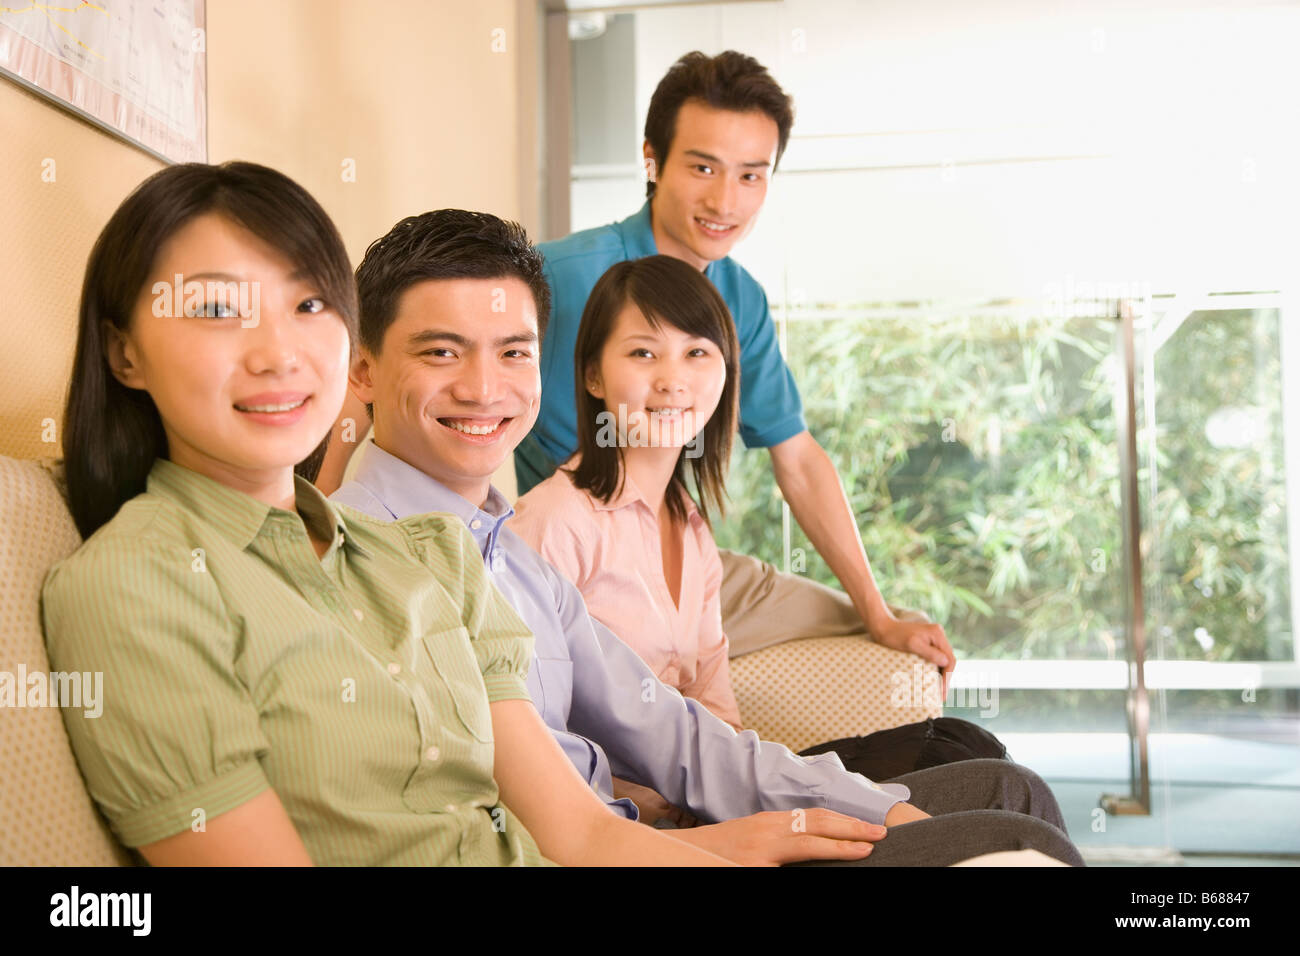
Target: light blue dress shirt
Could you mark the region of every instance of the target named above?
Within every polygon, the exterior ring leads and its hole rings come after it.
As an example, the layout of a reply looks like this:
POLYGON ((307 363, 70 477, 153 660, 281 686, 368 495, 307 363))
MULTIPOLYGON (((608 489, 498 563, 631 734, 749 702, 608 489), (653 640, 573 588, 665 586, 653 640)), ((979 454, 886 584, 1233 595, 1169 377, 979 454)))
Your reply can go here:
MULTIPOLYGON (((622 221, 578 232, 537 246, 544 257, 544 271, 552 292, 552 309, 541 350, 542 400, 537 423, 515 452, 518 488, 521 495, 546 478, 577 449, 574 362, 575 345, 585 304, 598 279, 615 263, 657 254, 648 199, 641 209, 622 221)), ((703 273, 720 292, 734 319, 740 352, 739 436, 747 447, 772 447, 806 430, 801 400, 795 381, 782 356, 765 292, 751 274, 729 256, 709 263, 703 273)))
POLYGON ((526 685, 542 718, 576 768, 612 810, 634 820, 638 810, 630 800, 613 798, 612 774, 648 787, 703 821, 718 822, 763 811, 824 807, 880 825, 891 806, 911 796, 902 784, 877 784, 847 770, 834 752, 803 758, 780 744, 761 741, 753 730, 738 733, 700 704, 659 681, 635 652, 588 614, 579 590, 503 524, 515 513, 495 487, 480 509, 426 474, 368 441, 358 452, 362 456, 353 478, 330 498, 381 519, 395 520, 432 511, 448 512, 463 520, 477 541, 491 577, 535 635, 535 654, 526 685))

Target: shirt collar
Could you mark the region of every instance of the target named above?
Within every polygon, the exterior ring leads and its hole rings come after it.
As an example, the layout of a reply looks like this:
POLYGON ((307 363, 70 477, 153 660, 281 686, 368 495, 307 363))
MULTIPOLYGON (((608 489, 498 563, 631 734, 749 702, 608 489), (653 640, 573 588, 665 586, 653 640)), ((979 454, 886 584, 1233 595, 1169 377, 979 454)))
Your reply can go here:
MULTIPOLYGON (((650 505, 642 491, 629 475, 624 474, 621 488, 605 503, 593 496, 589 496, 596 511, 611 511, 632 506, 638 503, 650 511, 650 505)), ((682 495, 688 521, 693 521, 699 517, 697 506, 689 494, 682 495)), ((569 465, 575 464, 578 458, 575 454, 569 465)))
POLYGON ((346 523, 337 510, 315 486, 301 476, 294 474, 295 512, 269 505, 245 493, 229 487, 214 479, 163 458, 154 461, 146 482, 147 492, 171 499, 210 523, 240 549, 248 548, 269 519, 300 521, 319 539, 329 541, 331 550, 341 542, 362 556, 370 553, 348 534, 346 523))
MULTIPOLYGON (((634 259, 658 254, 653 232, 651 208, 651 201, 648 197, 643 205, 637 212, 617 224, 624 242, 625 258, 634 259)), ((717 274, 718 264, 726 260, 709 261, 704 271, 705 276, 713 280, 717 274)))
POLYGON ((653 233, 650 201, 648 198, 639 211, 625 219, 620 224, 627 259, 632 259, 655 255, 657 251, 653 233))
POLYGON ((501 525, 516 513, 503 494, 492 485, 481 509, 418 468, 379 447, 372 438, 367 440, 361 453, 361 460, 352 479, 364 487, 398 520, 409 516, 436 511, 451 513, 460 519, 471 531, 481 546, 494 544, 501 525))

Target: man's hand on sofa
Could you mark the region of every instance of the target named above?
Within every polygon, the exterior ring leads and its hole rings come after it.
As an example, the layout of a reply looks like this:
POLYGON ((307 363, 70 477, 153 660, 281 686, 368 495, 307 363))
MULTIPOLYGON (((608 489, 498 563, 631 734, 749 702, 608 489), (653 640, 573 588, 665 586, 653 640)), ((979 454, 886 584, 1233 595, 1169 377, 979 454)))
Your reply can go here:
POLYGON ((885 823, 886 827, 892 827, 919 820, 930 818, 930 815, 911 804, 904 802, 900 802, 891 807, 886 816, 885 823))
POLYGON ((856 860, 869 856, 874 842, 886 836, 887 828, 822 808, 810 808, 787 811, 771 811, 685 830, 662 830, 667 834, 740 864, 751 866, 774 866, 807 860, 856 860))
POLYGON ((900 620, 887 611, 871 631, 874 642, 893 649, 914 654, 933 663, 940 668, 942 679, 941 698, 946 698, 950 678, 956 663, 955 655, 942 626, 933 622, 900 620))

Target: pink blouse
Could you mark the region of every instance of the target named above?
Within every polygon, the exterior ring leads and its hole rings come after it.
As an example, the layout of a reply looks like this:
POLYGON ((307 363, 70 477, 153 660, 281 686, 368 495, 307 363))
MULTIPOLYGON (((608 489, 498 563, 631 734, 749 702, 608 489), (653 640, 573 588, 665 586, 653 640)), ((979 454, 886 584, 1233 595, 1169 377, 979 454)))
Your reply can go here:
POLYGON ((730 680, 727 639, 722 629, 720 602, 722 563, 708 526, 688 496, 686 529, 683 542, 679 605, 674 605, 664 574, 658 517, 629 477, 620 494, 604 504, 574 486, 567 472, 558 471, 515 502, 516 515, 506 524, 575 584, 584 597, 590 614, 639 654, 660 680, 699 702, 738 731, 743 729, 730 680))

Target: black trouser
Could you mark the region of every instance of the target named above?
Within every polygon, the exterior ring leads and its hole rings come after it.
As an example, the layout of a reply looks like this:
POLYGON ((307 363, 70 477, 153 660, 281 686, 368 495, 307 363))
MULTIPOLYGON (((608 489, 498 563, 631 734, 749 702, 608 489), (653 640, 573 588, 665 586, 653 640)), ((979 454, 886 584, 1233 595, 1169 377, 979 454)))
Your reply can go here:
POLYGON ((802 756, 834 751, 849 771, 859 773, 876 782, 882 782, 915 771, 971 759, 1010 759, 1004 745, 992 734, 975 724, 959 718, 939 717, 858 737, 844 738, 820 744, 801 751, 802 756))
POLYGON ((945 866, 986 853, 1032 849, 1072 866, 1086 865, 1070 839, 1058 804, 1048 785, 1031 770, 1008 760, 972 759, 903 774, 890 782, 906 785, 912 793, 908 802, 929 814, 931 818, 890 827, 886 837, 874 844, 871 854, 862 860, 803 861, 790 866, 945 866))

